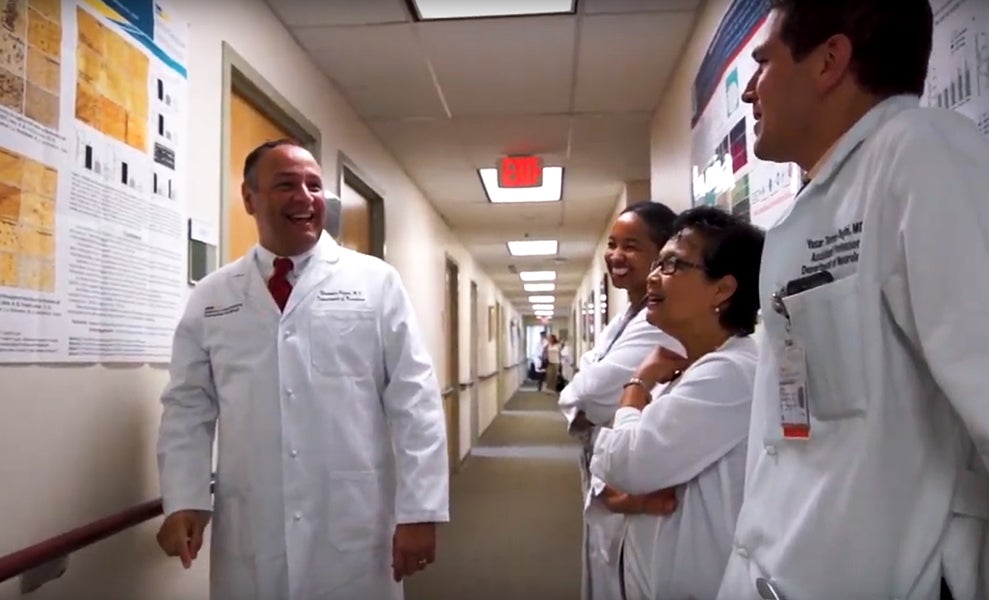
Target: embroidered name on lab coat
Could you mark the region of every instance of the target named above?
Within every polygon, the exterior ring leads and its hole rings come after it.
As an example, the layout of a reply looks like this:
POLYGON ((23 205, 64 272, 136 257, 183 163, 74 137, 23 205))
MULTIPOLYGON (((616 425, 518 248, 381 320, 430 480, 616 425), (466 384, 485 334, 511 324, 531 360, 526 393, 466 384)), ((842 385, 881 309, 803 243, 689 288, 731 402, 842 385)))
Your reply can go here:
POLYGON ((862 220, 842 228, 835 232, 818 238, 807 238, 806 243, 810 255, 801 267, 801 274, 806 275, 824 271, 833 271, 837 268, 849 265, 855 265, 859 260, 859 251, 861 240, 862 220))
POLYGON ((226 307, 218 308, 214 306, 207 306, 204 310, 204 318, 208 318, 222 316, 232 314, 240 311, 244 303, 238 303, 226 307))
POLYGON ((363 290, 320 290, 317 297, 318 302, 337 303, 366 303, 366 297, 363 290))

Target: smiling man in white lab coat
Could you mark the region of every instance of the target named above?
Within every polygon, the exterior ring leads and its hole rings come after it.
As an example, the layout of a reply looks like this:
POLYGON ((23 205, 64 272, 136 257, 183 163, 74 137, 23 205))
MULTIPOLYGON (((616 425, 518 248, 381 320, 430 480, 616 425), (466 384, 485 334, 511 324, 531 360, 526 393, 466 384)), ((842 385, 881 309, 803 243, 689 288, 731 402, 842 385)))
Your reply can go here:
POLYGON ((792 206, 767 232, 759 288, 767 338, 760 352, 749 439, 745 495, 719 599, 782 598, 786 600, 857 599, 984 600, 982 550, 989 500, 985 465, 989 458, 989 309, 989 144, 966 117, 944 110, 919 108, 932 44, 932 12, 927 0, 774 0, 768 37, 753 54, 759 66, 745 93, 757 119, 755 153, 762 159, 799 164, 809 179, 792 206))
POLYGON ((158 459, 166 518, 157 537, 162 548, 188 567, 202 545, 204 527, 212 515, 211 594, 212 600, 331 600, 401 599, 401 579, 431 564, 435 551, 435 522, 448 521, 448 475, 445 426, 438 384, 397 271, 378 259, 341 248, 323 230, 325 202, 320 168, 309 152, 292 141, 282 140, 261 145, 245 161, 243 193, 245 208, 256 220, 260 243, 244 257, 207 277, 195 288, 175 335, 170 381, 164 393, 158 459), (214 504, 210 498, 211 450, 218 420, 218 465, 214 504))

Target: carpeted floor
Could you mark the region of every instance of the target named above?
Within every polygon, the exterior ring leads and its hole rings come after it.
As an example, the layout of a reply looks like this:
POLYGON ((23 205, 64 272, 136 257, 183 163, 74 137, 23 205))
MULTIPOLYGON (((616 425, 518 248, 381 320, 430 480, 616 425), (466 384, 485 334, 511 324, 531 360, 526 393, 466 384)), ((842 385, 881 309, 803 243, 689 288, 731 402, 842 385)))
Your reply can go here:
POLYGON ((576 462, 578 447, 565 433, 564 422, 556 408, 556 396, 524 389, 516 394, 484 434, 462 469, 451 481, 451 523, 439 528, 437 561, 430 569, 411 578, 406 585, 406 600, 576 600, 579 596, 579 558, 581 530, 579 479, 576 462))

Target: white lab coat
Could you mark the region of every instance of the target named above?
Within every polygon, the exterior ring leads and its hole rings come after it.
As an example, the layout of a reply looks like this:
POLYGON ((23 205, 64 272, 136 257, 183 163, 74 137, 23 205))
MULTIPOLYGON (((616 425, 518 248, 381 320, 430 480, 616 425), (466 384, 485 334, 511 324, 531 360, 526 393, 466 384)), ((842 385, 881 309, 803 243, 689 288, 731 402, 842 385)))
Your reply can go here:
POLYGON ((825 598, 928 600, 937 597, 942 570, 957 600, 985 600, 978 562, 989 508, 989 484, 984 469, 989 457, 989 404, 986 400, 989 363, 989 206, 989 144, 966 117, 946 111, 919 108, 916 97, 895 97, 880 103, 844 135, 818 175, 798 197, 790 212, 767 231, 760 287, 766 338, 760 353, 748 447, 746 490, 720 600, 756 600, 755 579, 771 579, 786 600, 818 600, 825 598), (836 281, 786 299, 794 336, 805 345, 811 425, 810 441, 782 440, 778 394, 778 355, 785 333, 785 320, 772 310, 771 293, 814 269, 826 264, 836 281))
POLYGON ((165 514, 182 509, 213 510, 209 489, 214 428, 219 419, 218 462, 211 554, 211 597, 215 600, 331 600, 400 599, 403 589, 391 580, 391 542, 395 523, 448 521, 448 476, 445 425, 439 389, 409 301, 396 271, 377 259, 341 248, 325 233, 281 314, 275 305, 251 253, 202 280, 193 292, 175 335, 170 381, 164 393, 158 455, 165 514))
POLYGON ((677 486, 678 508, 668 517, 633 515, 625 516, 624 557, 625 597, 629 600, 714 600, 731 548, 736 519, 742 502, 747 437, 757 355, 756 342, 749 337, 732 337, 716 350, 705 355, 687 369, 676 383, 654 390, 650 404, 643 410, 625 407, 617 410, 613 429, 602 429, 596 441, 590 472, 612 486, 635 495, 677 486))
MULTIPOLYGON (((677 340, 647 322, 645 310, 640 310, 631 320, 619 337, 615 339, 623 319, 614 319, 604 330, 594 348, 581 356, 579 370, 560 394, 559 405, 570 426, 579 412, 583 411, 591 422, 599 424, 610 423, 619 404, 623 386, 645 359, 657 346, 664 346, 681 354, 685 351, 677 340)), ((603 488, 603 482, 593 480, 588 470, 595 437, 601 427, 597 427, 581 437, 583 448, 580 465, 584 503, 584 534, 582 554, 582 599, 587 600, 611 600, 620 598, 618 566, 618 552, 624 520, 622 516, 610 512, 596 497, 603 488)))

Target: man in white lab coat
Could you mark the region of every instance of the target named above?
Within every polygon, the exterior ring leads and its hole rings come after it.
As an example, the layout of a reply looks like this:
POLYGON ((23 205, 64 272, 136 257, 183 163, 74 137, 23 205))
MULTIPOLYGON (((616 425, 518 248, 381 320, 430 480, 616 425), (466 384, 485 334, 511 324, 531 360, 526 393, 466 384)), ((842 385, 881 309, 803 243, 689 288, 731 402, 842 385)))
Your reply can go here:
POLYGON ((932 44, 932 12, 927 0, 774 0, 768 37, 753 54, 759 66, 743 97, 754 106, 757 157, 780 162, 794 161, 809 174, 792 207, 767 232, 759 285, 766 338, 760 352, 748 446, 745 495, 719 599, 781 598, 787 600, 856 599, 986 599, 982 544, 989 507, 989 403, 986 398, 989 357, 989 201, 989 145, 969 119, 949 111, 919 108, 932 44))
POLYGON ((328 600, 401 599, 401 579, 426 567, 435 555, 435 522, 448 521, 448 477, 445 425, 438 385, 407 296, 396 271, 378 259, 339 247, 323 230, 325 204, 320 167, 308 151, 291 141, 282 140, 261 145, 245 160, 243 193, 245 208, 256 220, 260 243, 245 256, 204 279, 193 292, 175 335, 169 385, 165 390, 157 456, 166 517, 157 538, 163 549, 188 567, 202 545, 204 527, 212 515, 211 596, 214 600, 328 600), (210 498, 211 450, 218 420, 218 465, 214 503, 210 498))

